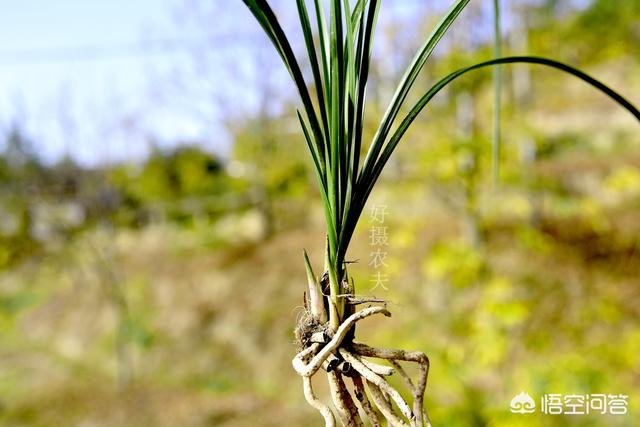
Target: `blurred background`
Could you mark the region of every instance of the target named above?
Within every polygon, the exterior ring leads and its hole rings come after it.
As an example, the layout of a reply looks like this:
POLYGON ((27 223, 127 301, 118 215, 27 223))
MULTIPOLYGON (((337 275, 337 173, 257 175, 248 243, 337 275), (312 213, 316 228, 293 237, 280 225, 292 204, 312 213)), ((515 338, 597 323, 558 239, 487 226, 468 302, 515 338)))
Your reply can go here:
MULTIPOLYGON (((294 324, 301 311, 305 277, 301 248, 308 250, 317 273, 321 268, 325 226, 314 179, 295 116, 296 98, 280 60, 240 1, 151 0, 96 2, 32 0, 0 3, 0 426, 269 426, 322 425, 321 417, 304 403, 300 380, 291 369, 294 324)), ((422 350, 433 363, 425 401, 436 426, 637 426, 640 416, 640 128, 632 116, 583 83, 553 70, 517 65, 504 68, 503 148, 498 188, 491 180, 492 72, 483 70, 455 82, 425 110, 396 152, 368 206, 386 206, 385 287, 372 283, 370 216, 366 210, 349 254, 358 294, 388 298, 394 318, 362 322, 357 336, 372 345, 422 350), (538 400, 543 394, 628 394, 628 415, 516 415, 509 412, 510 399, 523 390, 538 400)), ((578 66, 625 94, 636 106, 640 104, 640 0, 502 0, 504 53, 548 56, 578 66)), ((365 131, 370 137, 406 64, 450 2, 441 0, 383 1, 368 98, 370 115, 365 131)), ((492 56, 492 1, 473 1, 450 31, 423 72, 409 102, 451 70, 492 56)), ((299 53, 303 49, 293 1, 271 1, 299 53)))

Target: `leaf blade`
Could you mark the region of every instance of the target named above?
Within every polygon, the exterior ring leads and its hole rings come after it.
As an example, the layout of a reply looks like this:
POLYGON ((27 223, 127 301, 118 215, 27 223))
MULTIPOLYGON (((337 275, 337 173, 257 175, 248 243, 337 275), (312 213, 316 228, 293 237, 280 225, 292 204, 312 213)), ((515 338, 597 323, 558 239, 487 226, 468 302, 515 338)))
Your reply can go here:
POLYGON ((273 44, 290 74, 298 91, 313 133, 315 136, 315 141, 318 146, 318 152, 324 153, 323 145, 324 141, 318 118, 299 64, 288 40, 275 14, 266 0, 242 0, 258 21, 273 44))
POLYGON ((360 215, 369 196, 386 163, 408 129, 419 114, 435 95, 454 80, 469 72, 483 68, 497 65, 521 63, 543 65, 563 71, 586 82, 606 95, 629 112, 640 122, 640 110, 633 104, 619 93, 605 84, 591 76, 565 63, 542 57, 532 56, 510 56, 481 62, 455 71, 441 79, 429 89, 413 107, 403 120, 392 136, 384 151, 381 155, 372 172, 371 179, 366 185, 360 188, 360 197, 351 211, 356 221, 351 221, 348 229, 343 230, 345 234, 339 241, 346 246, 342 250, 346 249, 355 228, 355 223, 360 215))
POLYGON ((363 164, 363 170, 359 180, 367 180, 367 176, 373 167, 378 156, 381 151, 392 125, 399 112, 401 106, 419 73, 437 45, 444 35, 467 5, 470 0, 457 0, 448 10, 422 46, 415 55, 402 78, 377 130, 372 143, 368 151, 363 164))

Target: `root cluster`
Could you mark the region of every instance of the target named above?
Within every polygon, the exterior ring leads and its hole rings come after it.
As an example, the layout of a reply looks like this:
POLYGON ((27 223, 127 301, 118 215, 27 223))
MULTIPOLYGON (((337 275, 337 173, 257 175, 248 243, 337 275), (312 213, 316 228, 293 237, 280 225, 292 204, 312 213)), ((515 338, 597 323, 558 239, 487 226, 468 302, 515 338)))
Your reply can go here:
POLYGON ((299 352, 307 348, 312 344, 312 340, 316 340, 320 337, 323 337, 328 334, 330 330, 326 323, 320 323, 310 312, 305 311, 302 318, 298 322, 294 331, 295 337, 295 343, 299 352))
POLYGON ((335 332, 314 320, 313 316, 307 315, 300 320, 296 329, 296 340, 300 350, 292 361, 293 367, 303 380, 304 394, 307 402, 323 416, 327 427, 336 426, 336 415, 344 427, 362 427, 365 416, 373 427, 382 426, 383 419, 391 426, 423 427, 431 425, 423 404, 429 367, 429 360, 423 352, 369 347, 370 346, 352 341, 353 329, 357 322, 376 314, 391 315, 385 307, 369 307, 356 312, 347 318, 335 332), (333 407, 321 401, 315 394, 312 387, 311 377, 322 370, 326 372, 329 383, 333 407), (411 393, 413 400, 412 404, 408 404, 397 390, 386 379, 396 372, 411 393), (418 367, 418 377, 415 384, 399 362, 417 363, 418 367), (390 366, 377 363, 381 361, 387 362, 390 366))

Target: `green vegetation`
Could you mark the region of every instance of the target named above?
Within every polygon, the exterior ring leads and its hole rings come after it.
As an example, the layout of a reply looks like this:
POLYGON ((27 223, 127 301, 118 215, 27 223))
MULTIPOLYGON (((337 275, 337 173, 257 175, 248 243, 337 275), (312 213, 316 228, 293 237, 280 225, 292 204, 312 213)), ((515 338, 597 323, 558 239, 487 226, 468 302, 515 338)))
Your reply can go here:
MULTIPOLYGON (((637 61, 632 56, 638 35, 633 17, 640 4, 637 0, 618 5, 598 0, 576 9, 554 1, 518 4, 530 27, 504 26, 503 54, 531 52, 538 56, 493 60, 493 39, 465 40, 464 29, 480 25, 486 17, 470 3, 416 78, 402 105, 398 94, 389 112, 380 106, 388 76, 373 73, 387 63, 384 48, 370 57, 368 81, 363 79, 365 33, 374 2, 353 1, 351 10, 362 8, 357 20, 342 20, 344 68, 349 84, 333 86, 331 51, 331 28, 342 2, 334 2, 334 19, 326 22, 325 50, 318 34, 309 30, 292 50, 303 52, 307 43, 315 43, 317 72, 311 62, 299 64, 318 129, 304 108, 299 114, 288 104, 270 117, 248 116, 229 125, 234 144, 227 159, 189 143, 173 149, 156 149, 143 161, 88 167, 67 159, 45 164, 17 124, 1 138, 0 177, 0 426, 94 425, 100 427, 322 425, 322 419, 300 396, 300 379, 289 363, 295 353, 293 324, 305 315, 300 290, 308 289, 305 304, 320 317, 335 300, 335 319, 343 322, 352 306, 340 303, 347 283, 354 283, 356 296, 388 300, 393 320, 372 319, 357 331, 357 341, 384 347, 425 350, 432 363, 424 403, 435 426, 634 426, 638 424, 640 327, 640 164, 637 123, 630 114, 580 81, 548 67, 503 65, 499 188, 494 188, 493 109, 496 100, 489 65, 523 60, 561 68, 588 79, 574 69, 539 57, 559 57, 618 87, 637 104, 640 85, 637 61), (630 402, 628 415, 520 415, 509 412, 509 401, 523 389, 538 401, 545 394, 627 394, 630 402), (388 205, 387 290, 371 282, 369 207, 388 205), (332 267, 334 299, 313 299, 325 283, 316 277, 332 267), (336 227, 325 266, 319 258, 327 248, 327 217, 336 227), (309 252, 306 270, 300 261, 302 248, 309 252), (513 35, 519 31, 526 34, 524 46, 513 35), (486 64, 471 74, 470 63, 486 64), (296 130, 302 120, 307 135, 296 130)), ((409 402, 413 396, 395 374, 388 382, 409 402)), ((332 399, 329 388, 314 378, 313 388, 324 401, 332 399)), ((402 49, 419 44, 418 35, 403 35, 402 49)), ((429 17, 413 17, 421 28, 434 23, 429 17)), ((376 38, 390 37, 391 29, 382 25, 376 38)), ((405 370, 415 379, 419 369, 407 363, 405 370)), ((317 26, 314 12, 309 14, 309 28, 317 26)), ((303 20, 306 3, 297 2, 303 20)))
MULTIPOLYGON (((375 312, 370 308, 355 313, 354 306, 375 300, 357 298, 353 282, 348 276, 345 259, 348 247, 367 200, 392 154, 413 122, 435 95, 460 76, 483 67, 498 66, 494 76, 494 138, 493 161, 499 162, 502 79, 500 64, 526 63, 549 66, 579 78, 605 93, 640 120, 640 112, 625 98, 599 81, 569 65, 542 57, 522 56, 500 57, 465 67, 451 73, 434 84, 409 111, 392 132, 402 106, 422 69, 440 41, 470 1, 456 0, 415 55, 402 77, 361 162, 365 100, 375 30, 381 2, 377 0, 359 0, 352 8, 348 0, 331 0, 328 27, 322 0, 314 0, 318 42, 317 48, 305 0, 297 0, 297 6, 316 93, 315 104, 289 40, 267 0, 243 0, 274 45, 288 70, 302 102, 306 118, 297 113, 311 155, 325 214, 327 243, 325 254, 325 273, 322 278, 314 275, 305 251, 305 260, 308 278, 308 314, 299 321, 297 333, 302 351, 293 359, 294 366, 303 379, 306 399, 324 418, 327 426, 335 426, 334 410, 316 398, 309 378, 325 363, 336 413, 344 426, 363 425, 354 398, 359 400, 370 423, 379 426, 381 418, 392 424, 423 426, 430 424, 422 404, 429 365, 423 353, 407 358, 409 352, 371 349, 358 353, 358 345, 351 342, 356 321, 378 312, 389 315, 385 308, 375 312), (364 366, 358 356, 376 357, 392 361, 402 377, 407 377, 396 361, 418 362, 421 366, 417 384, 407 383, 413 394, 414 406, 410 409, 382 375, 364 366), (351 377, 356 391, 352 397, 342 377, 351 377)), ((501 40, 499 2, 494 1, 495 55, 501 56, 501 40)))

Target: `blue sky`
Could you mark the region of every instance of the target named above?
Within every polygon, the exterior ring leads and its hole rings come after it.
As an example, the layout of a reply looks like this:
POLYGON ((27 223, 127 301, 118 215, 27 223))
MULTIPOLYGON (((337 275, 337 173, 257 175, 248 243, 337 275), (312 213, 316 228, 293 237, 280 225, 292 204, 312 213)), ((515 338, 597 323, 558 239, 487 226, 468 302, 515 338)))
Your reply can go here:
MULTIPOLYGON (((275 54, 240 0, 129 0, 91 1, 69 0, 5 0, 0 2, 0 132, 4 133, 15 123, 19 123, 34 142, 35 149, 45 160, 54 161, 67 153, 88 164, 142 158, 150 147, 149 140, 154 138, 160 145, 189 140, 202 141, 209 148, 224 154, 229 150, 230 138, 225 134, 224 119, 255 109, 257 101, 251 94, 251 84, 268 80, 275 95, 289 94, 288 79, 281 64, 270 65, 267 71, 260 64, 274 61, 275 54), (236 44, 229 36, 239 36, 242 40, 236 44)), ((399 20, 414 15, 417 8, 424 10, 423 0, 396 0, 383 3, 399 20)), ((277 8, 281 18, 293 30, 296 17, 295 7, 277 8)), ((290 0, 273 3, 288 5, 290 0)))
POLYGON ((193 34, 181 32, 175 13, 179 4, 174 0, 113 0, 107 1, 49 0, 25 0, 17 2, 2 0, 0 18, 0 129, 5 130, 18 121, 33 139, 39 153, 46 159, 54 159, 67 152, 84 161, 109 160, 141 156, 146 150, 146 129, 130 129, 152 127, 154 135, 161 139, 200 137, 204 130, 155 101, 153 92, 175 65, 184 61, 180 47, 140 49, 156 40, 178 40, 194 38, 193 34), (144 120, 156 123, 143 124, 144 120))

